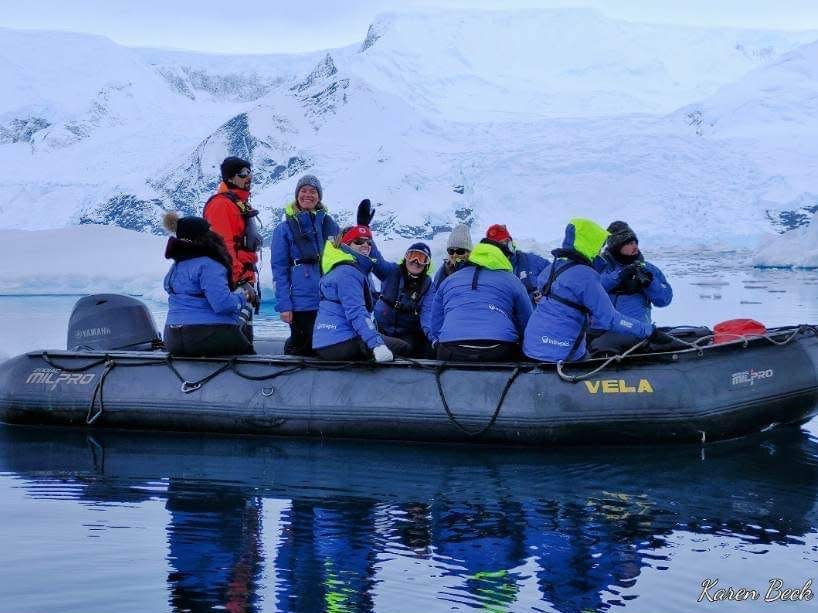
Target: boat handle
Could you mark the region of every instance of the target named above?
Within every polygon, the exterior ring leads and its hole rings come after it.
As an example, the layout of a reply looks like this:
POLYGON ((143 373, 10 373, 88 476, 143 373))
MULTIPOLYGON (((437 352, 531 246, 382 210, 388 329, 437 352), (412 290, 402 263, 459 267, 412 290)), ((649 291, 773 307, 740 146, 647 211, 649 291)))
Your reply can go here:
POLYGON ((189 393, 197 390, 201 388, 202 384, 201 382, 193 383, 186 381, 184 381, 181 386, 181 391, 184 393, 189 393))

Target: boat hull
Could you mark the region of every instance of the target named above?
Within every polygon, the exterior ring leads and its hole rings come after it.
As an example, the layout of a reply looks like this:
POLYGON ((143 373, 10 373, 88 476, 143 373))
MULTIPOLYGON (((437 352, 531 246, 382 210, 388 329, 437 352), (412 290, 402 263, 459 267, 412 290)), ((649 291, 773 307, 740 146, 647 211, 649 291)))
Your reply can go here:
MULTIPOLYGON (((531 445, 705 442, 739 437, 783 424, 803 422, 815 415, 818 407, 818 340, 810 327, 781 347, 762 339, 699 350, 629 358, 575 384, 561 379, 555 368, 530 364, 460 365, 432 361, 341 364, 278 356, 253 356, 236 359, 170 359, 162 352, 32 352, 0 363, 0 419, 5 423, 269 435, 427 441, 477 441, 486 443, 531 445)), ((572 366, 566 373, 575 376, 595 368, 596 361, 572 366)))

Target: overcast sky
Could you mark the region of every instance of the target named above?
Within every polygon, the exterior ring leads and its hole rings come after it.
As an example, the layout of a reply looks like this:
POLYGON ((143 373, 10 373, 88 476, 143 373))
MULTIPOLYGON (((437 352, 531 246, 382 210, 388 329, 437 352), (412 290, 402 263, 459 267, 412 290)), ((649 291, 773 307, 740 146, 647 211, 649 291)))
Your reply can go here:
POLYGON ((63 30, 101 34, 123 45, 174 48, 213 52, 247 53, 296 52, 336 47, 363 41, 369 24, 378 13, 400 10, 420 10, 432 8, 474 8, 478 9, 592 7, 611 17, 643 22, 792 30, 818 29, 818 0, 505 0, 435 0, 295 0, 288 2, 272 0, 30 0, 24 4, 16 0, 0 0, 0 26, 26 29, 63 30))

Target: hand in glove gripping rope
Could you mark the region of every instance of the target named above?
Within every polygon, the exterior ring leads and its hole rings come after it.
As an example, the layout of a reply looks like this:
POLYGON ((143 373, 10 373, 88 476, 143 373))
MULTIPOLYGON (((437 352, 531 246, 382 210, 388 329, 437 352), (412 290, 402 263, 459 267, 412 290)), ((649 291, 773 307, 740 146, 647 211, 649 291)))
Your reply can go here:
POLYGON ((394 356, 390 349, 385 345, 378 345, 372 350, 374 355, 375 361, 380 363, 385 362, 392 361, 394 358, 394 356))

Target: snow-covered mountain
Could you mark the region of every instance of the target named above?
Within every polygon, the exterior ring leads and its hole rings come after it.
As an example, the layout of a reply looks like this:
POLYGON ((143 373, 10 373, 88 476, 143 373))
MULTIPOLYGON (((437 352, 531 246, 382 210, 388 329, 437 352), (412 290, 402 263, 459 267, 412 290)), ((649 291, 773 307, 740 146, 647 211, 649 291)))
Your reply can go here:
POLYGON ((632 113, 668 114, 686 102, 700 99, 796 46, 816 39, 816 32, 800 34, 728 29, 713 29, 629 23, 607 18, 592 9, 563 9, 555 10, 483 11, 444 11, 428 13, 382 15, 372 24, 361 53, 350 59, 350 69, 379 89, 397 94, 425 112, 435 112, 454 120, 511 120, 562 117, 608 116, 632 113))
POLYGON ((95 36, 3 30, 0 39, 0 77, 16 95, 0 99, 0 157, 6 195, 0 202, 0 227, 38 229, 82 223, 103 223, 156 232, 162 210, 198 211, 218 182, 218 163, 228 154, 246 156, 254 163, 254 200, 268 231, 291 196, 297 177, 308 170, 322 178, 327 205, 344 221, 362 196, 381 203, 375 226, 385 237, 431 238, 463 220, 481 232, 489 223, 506 222, 515 236, 552 244, 569 217, 585 214, 605 223, 615 218, 629 219, 642 235, 670 245, 738 241, 797 224, 799 212, 818 205, 815 138, 816 32, 790 33, 645 25, 612 20, 586 9, 501 12, 461 11, 384 15, 375 20, 359 45, 317 53, 282 56, 230 56, 125 48, 95 36))
POLYGON ((818 145, 818 43, 810 43, 786 54, 769 64, 752 71, 739 81, 724 86, 715 95, 676 112, 677 120, 688 124, 698 134, 710 140, 729 142, 734 149, 740 150, 752 166, 763 172, 762 185, 752 203, 754 210, 763 209, 776 227, 786 230, 808 223, 810 216, 818 210, 818 145))

